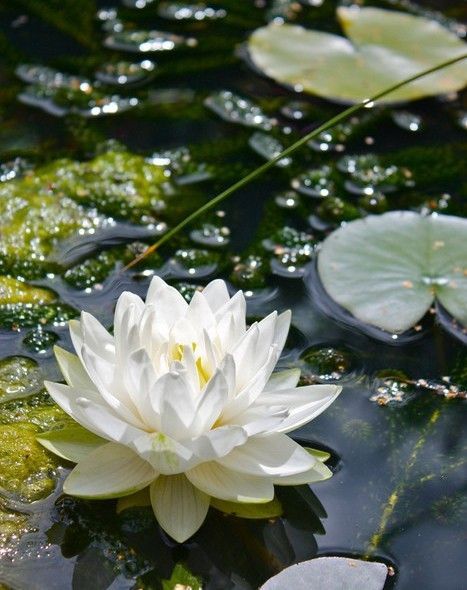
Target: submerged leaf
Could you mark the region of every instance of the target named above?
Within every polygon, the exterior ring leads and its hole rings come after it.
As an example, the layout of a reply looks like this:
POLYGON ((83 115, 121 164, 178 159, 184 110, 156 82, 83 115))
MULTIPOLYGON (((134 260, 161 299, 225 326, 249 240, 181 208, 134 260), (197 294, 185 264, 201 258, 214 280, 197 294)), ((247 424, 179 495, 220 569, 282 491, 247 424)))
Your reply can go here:
POLYGON ((275 497, 272 501, 260 504, 248 503, 241 503, 225 501, 215 498, 211 498, 211 506, 226 514, 249 519, 267 519, 281 516, 283 511, 282 506, 278 499, 275 497))
MULTIPOLYGON (((450 58, 467 53, 467 45, 454 34, 435 21, 405 13, 369 7, 362 8, 354 7, 340 7, 337 11, 337 16, 344 31, 349 39, 337 35, 311 30, 295 25, 272 23, 253 32, 248 43, 249 56, 257 68, 280 83, 293 86, 298 92, 303 90, 322 97, 348 103, 357 102, 370 97, 390 85, 450 58)), ((451 92, 461 89, 467 82, 467 65, 462 62, 396 90, 380 101, 389 103, 416 99, 427 96, 451 92)))
POLYGON ((360 320, 388 332, 398 334, 415 326, 422 318, 436 299, 463 325, 467 327, 467 220, 458 217, 439 215, 423 216, 413 212, 394 211, 378 216, 373 216, 351 222, 335 231, 324 241, 318 259, 318 272, 323 285, 329 296, 360 320))

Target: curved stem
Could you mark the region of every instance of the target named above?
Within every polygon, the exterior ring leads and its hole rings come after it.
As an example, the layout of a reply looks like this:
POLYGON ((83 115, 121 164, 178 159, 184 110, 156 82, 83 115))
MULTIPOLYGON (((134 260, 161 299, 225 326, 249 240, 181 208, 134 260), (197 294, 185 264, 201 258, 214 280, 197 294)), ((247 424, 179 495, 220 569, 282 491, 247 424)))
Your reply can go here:
POLYGON ((383 97, 414 81, 461 61, 467 58, 467 53, 453 58, 421 72, 385 89, 371 97, 364 100, 344 110, 298 140, 279 154, 251 172, 241 179, 223 191, 186 217, 152 245, 145 250, 127 265, 124 270, 130 268, 155 251, 173 236, 200 216, 220 203, 232 194, 258 177, 275 165, 278 161, 291 154, 316 136, 348 118, 365 107, 371 108, 374 102, 383 97))

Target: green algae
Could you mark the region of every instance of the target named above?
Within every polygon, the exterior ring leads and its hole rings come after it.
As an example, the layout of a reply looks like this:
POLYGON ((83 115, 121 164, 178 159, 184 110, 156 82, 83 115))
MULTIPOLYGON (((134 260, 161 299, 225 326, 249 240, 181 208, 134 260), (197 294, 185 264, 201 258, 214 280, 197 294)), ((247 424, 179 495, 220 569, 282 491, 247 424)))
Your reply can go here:
POLYGON ((6 276, 0 276, 0 306, 7 304, 41 304, 55 302, 57 297, 52 291, 45 289, 29 285, 28 284, 6 276))
POLYGON ((11 356, 0 361, 0 402, 23 397, 39 393, 43 388, 43 375, 37 363, 32 359, 20 356, 11 356))
POLYGON ((166 199, 172 190, 164 168, 149 163, 142 157, 123 151, 103 153, 87 163, 63 159, 58 160, 19 179, 5 182, 0 188, 0 271, 31 278, 42 276, 46 272, 57 272, 61 270, 57 255, 62 248, 65 241, 82 236, 98 234, 99 230, 114 225, 114 218, 146 225, 157 223, 158 215, 166 206, 166 199))
POLYGON ((46 452, 36 441, 38 428, 32 424, 28 424, 24 423, 6 424, 0 425, 0 488, 3 492, 24 502, 31 502, 46 497, 54 490, 56 482, 56 475, 55 471, 58 465, 57 461, 51 454, 46 452))

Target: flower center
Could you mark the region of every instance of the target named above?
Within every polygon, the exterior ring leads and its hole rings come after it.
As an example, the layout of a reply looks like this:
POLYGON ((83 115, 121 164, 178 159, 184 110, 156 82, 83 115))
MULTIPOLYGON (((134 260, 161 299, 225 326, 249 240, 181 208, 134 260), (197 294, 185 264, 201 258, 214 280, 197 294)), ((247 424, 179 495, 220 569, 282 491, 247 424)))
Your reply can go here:
MULTIPOLYGON (((197 372, 199 383, 200 390, 201 388, 202 390, 212 376, 210 372, 206 367, 201 356, 195 359, 195 365, 197 372)), ((171 352, 171 360, 176 361, 183 362, 184 356, 184 345, 180 344, 176 344, 173 348, 171 352)), ((197 351, 196 350, 197 345, 194 341, 191 345, 193 352, 197 351)))

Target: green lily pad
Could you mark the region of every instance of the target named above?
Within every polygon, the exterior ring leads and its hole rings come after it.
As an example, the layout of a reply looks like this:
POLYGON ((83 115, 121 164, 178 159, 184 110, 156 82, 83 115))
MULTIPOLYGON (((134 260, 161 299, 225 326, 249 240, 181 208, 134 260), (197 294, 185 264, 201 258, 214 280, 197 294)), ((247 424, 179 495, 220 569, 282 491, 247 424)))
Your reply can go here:
MULTIPOLYGON (((348 103, 359 102, 413 75, 450 59, 467 53, 467 45, 454 34, 435 21, 422 17, 400 12, 375 8, 341 7, 337 10, 337 17, 348 39, 337 35, 306 29, 296 25, 271 23, 254 31, 248 42, 249 56, 257 68, 278 82, 332 100, 348 103)), ((398 89, 379 101, 387 103, 413 100, 423 97, 461 90, 467 82, 467 60, 398 89)))
POLYGON ((266 519, 275 518, 281 516, 283 512, 282 505, 276 497, 269 502, 260 504, 231 502, 222 500, 212 497, 210 502, 211 506, 224 513, 243 518, 250 519, 266 519))
POLYGON ((372 216, 351 222, 335 231, 324 241, 318 259, 318 272, 324 288, 330 297, 360 320, 394 334, 401 333, 417 325, 436 299, 462 326, 467 326, 467 220, 452 216, 436 215, 424 216, 408 211, 394 211, 378 216, 372 216))

